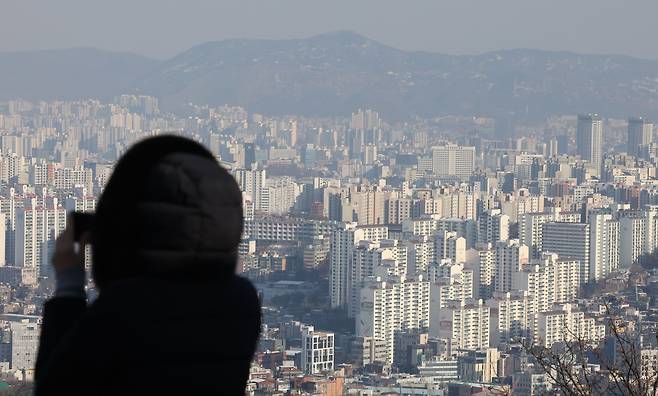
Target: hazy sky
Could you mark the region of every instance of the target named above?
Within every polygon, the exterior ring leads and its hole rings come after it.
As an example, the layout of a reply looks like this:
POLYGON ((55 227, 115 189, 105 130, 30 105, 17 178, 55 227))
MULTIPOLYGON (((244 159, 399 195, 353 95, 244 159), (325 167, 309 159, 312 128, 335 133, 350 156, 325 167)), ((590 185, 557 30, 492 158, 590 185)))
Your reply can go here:
POLYGON ((527 48, 562 50, 590 53, 615 53, 658 59, 658 0, 349 0, 80 0, 0 0, 0 51, 43 49, 85 46, 133 52, 159 58, 166 58, 201 42, 233 38, 297 38, 334 30, 352 30, 398 48, 456 54, 477 53, 498 49, 527 48))

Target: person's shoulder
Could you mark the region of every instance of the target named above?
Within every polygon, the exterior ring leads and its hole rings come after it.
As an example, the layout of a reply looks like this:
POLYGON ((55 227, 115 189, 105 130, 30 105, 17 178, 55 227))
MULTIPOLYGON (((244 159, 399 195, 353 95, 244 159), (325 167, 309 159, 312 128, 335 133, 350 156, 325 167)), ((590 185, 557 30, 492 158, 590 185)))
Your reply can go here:
POLYGON ((235 288, 239 289, 252 294, 255 296, 257 295, 257 291, 252 282, 246 278, 238 275, 232 277, 230 281, 235 288))
POLYGON ((98 305, 98 309, 134 304, 138 301, 152 301, 156 303, 164 299, 184 299, 191 296, 206 297, 214 296, 229 299, 239 297, 241 301, 258 303, 258 292, 250 280, 237 275, 228 278, 180 281, 175 280, 140 278, 127 279, 115 282, 102 291, 93 305, 98 305))

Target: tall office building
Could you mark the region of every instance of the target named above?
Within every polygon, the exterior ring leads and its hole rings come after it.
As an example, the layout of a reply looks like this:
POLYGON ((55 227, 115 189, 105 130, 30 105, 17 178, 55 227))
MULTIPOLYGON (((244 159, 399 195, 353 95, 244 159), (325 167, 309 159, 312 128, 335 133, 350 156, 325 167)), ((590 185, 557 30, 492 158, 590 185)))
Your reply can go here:
POLYGON ((583 284, 589 282, 589 274, 590 266, 589 262, 590 250, 590 235, 589 224, 562 222, 549 222, 544 224, 543 233, 543 251, 557 253, 560 258, 571 258, 580 261, 580 282, 583 284))
POLYGON ((472 174, 474 169, 475 151, 475 147, 464 147, 450 144, 443 146, 437 146, 432 148, 432 170, 435 175, 442 176, 456 176, 463 180, 467 180, 472 174))
POLYGON ((594 114, 578 115, 576 139, 577 147, 577 153, 582 159, 590 162, 598 172, 602 164, 603 150, 603 137, 602 120, 598 115, 594 114))
POLYGON ((243 168, 247 169, 251 169, 253 164, 256 162, 255 146, 254 143, 245 143, 243 144, 244 156, 244 161, 243 168))
POLYGON ((628 130, 627 153, 633 155, 639 155, 641 146, 649 144, 653 142, 653 123, 643 118, 628 118, 628 130))
POLYGON ((543 234, 544 224, 550 222, 566 222, 577 223, 581 221, 581 212, 563 212, 558 206, 546 212, 526 213, 522 215, 519 224, 519 233, 521 242, 528 246, 530 250, 531 257, 540 258, 543 250, 543 234))

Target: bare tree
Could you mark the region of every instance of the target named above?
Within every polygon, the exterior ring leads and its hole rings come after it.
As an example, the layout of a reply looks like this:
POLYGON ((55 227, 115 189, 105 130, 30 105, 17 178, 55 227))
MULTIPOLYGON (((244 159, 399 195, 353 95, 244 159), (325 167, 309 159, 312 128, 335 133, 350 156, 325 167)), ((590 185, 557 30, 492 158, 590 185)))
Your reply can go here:
MULTIPOLYGON (((535 360, 538 366, 544 371, 559 393, 570 396, 618 395, 645 396, 658 396, 658 370, 655 360, 643 355, 640 339, 641 329, 631 330, 613 315, 608 301, 602 303, 606 311, 604 316, 607 337, 604 342, 588 340, 576 333, 570 328, 563 328, 568 340, 549 346, 539 345, 530 340, 523 343, 525 349, 535 360), (602 350, 606 344, 613 349, 612 358, 602 350), (590 357, 594 357, 595 364, 589 364, 590 357)), ((652 335, 658 340, 658 332, 652 335)))

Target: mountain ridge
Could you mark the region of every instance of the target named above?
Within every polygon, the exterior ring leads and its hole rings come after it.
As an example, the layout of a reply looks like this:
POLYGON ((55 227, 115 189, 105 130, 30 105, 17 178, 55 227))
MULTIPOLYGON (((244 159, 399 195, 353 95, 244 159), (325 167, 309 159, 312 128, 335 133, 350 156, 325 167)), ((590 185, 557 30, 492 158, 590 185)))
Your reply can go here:
POLYGON ((122 53, 86 52, 69 62, 72 69, 82 69, 88 86, 84 91, 63 85, 49 86, 48 81, 61 81, 60 74, 67 75, 65 62, 57 61, 53 70, 37 70, 43 73, 36 81, 47 82, 41 87, 35 84, 30 67, 15 67, 21 84, 8 84, 2 61, 13 57, 0 52, 0 88, 0 100, 27 91, 26 99, 52 98, 56 87, 69 99, 82 94, 102 98, 118 94, 120 90, 159 96, 165 109, 176 110, 189 102, 212 105, 233 104, 269 115, 294 114, 317 116, 346 115, 358 107, 371 107, 394 119, 403 119, 415 116, 462 115, 538 118, 551 114, 571 114, 581 112, 596 112, 611 116, 643 115, 658 118, 658 61, 619 55, 580 54, 567 51, 551 51, 520 49, 499 50, 476 55, 449 55, 420 51, 403 51, 349 31, 336 31, 300 39, 232 39, 202 43, 163 61, 122 53), (92 84, 107 79, 111 84, 92 84))

